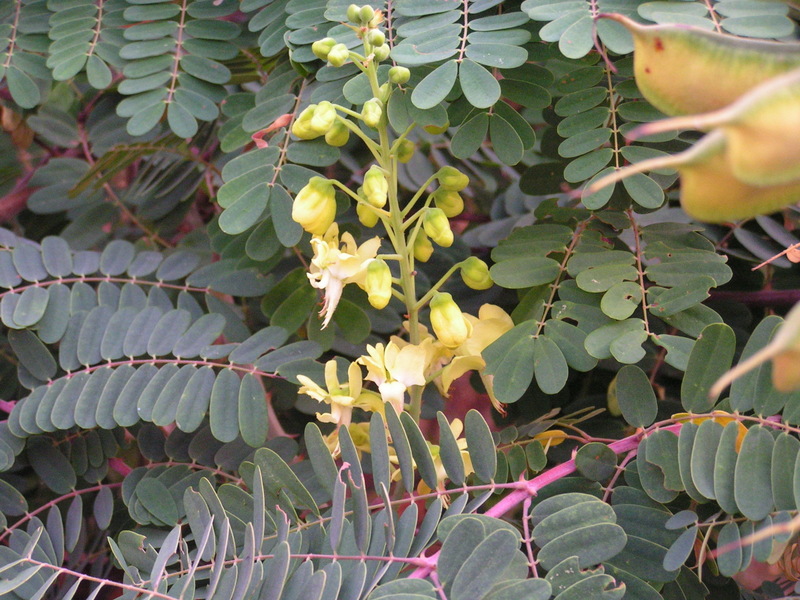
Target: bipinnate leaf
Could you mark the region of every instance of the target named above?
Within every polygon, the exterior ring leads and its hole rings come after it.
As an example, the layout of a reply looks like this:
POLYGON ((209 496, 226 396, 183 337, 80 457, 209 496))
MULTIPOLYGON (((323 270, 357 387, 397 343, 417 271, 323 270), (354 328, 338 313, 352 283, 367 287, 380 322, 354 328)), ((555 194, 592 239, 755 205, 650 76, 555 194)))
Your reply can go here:
POLYGON ((558 599, 579 600, 586 597, 599 598, 606 600, 618 600, 622 598, 626 590, 625 585, 617 583, 611 575, 605 574, 603 566, 592 569, 585 569, 581 567, 577 556, 571 556, 550 568, 545 578, 551 585, 553 594, 558 599))
POLYGON ((738 512, 738 506, 735 499, 735 473, 739 454, 737 450, 738 440, 741 432, 738 421, 726 424, 723 430, 716 453, 713 475, 714 479, 714 491, 717 502, 724 511, 730 514, 738 512))
POLYGON ((529 600, 547 600, 550 598, 552 589, 550 583, 544 579, 535 579, 531 579, 501 582, 495 585, 486 597, 486 600, 517 600, 520 598, 525 598, 529 600))
MULTIPOLYGON (((304 438, 310 462, 319 482, 329 494, 333 494, 335 481, 338 476, 338 470, 319 428, 315 423, 308 423, 305 428, 304 433, 304 438)), ((388 450, 387 452, 387 464, 388 462, 388 450)))
POLYGON ((538 326, 535 321, 526 321, 516 326, 487 347, 482 354, 486 364, 484 373, 493 376, 494 392, 499 401, 505 403, 512 403, 519 399, 531 383, 534 373, 534 345, 533 336, 538 326))
POLYGON ((479 412, 473 409, 465 415, 465 435, 467 442, 467 447, 476 475, 484 481, 493 481, 497 465, 497 457, 494 442, 488 424, 479 412))
POLYGON ((492 533, 482 541, 469 555, 453 579, 451 587, 451 593, 454 599, 463 600, 481 600, 486 597, 490 589, 503 575, 507 566, 518 551, 516 536, 506 531, 500 530, 492 533))
POLYGON ((75 488, 77 481, 76 473, 65 456, 46 438, 34 438, 29 442, 27 451, 30 463, 36 473, 47 486, 55 492, 61 494, 66 494, 75 488))
POLYGON ((311 510, 314 514, 319 515, 319 509, 309 492, 279 455, 269 448, 261 448, 256 451, 254 461, 261 469, 266 489, 271 493, 276 494, 283 489, 290 494, 293 500, 298 506, 311 510))
POLYGON ((539 555, 539 560, 545 568, 550 569, 566 558, 572 556, 578 556, 579 565, 583 568, 594 565, 614 557, 624 548, 627 541, 627 537, 623 529, 618 525, 611 523, 600 523, 575 529, 558 537, 541 548, 539 555))
POLYGON ((585 477, 593 481, 604 481, 611 477, 617 469, 617 456, 607 445, 597 442, 592 442, 582 446, 575 456, 575 462, 577 470, 585 477))
MULTIPOLYGON (((462 519, 448 532, 441 549, 437 568, 440 579, 444 585, 449 587, 470 555, 472 551, 486 537, 486 531, 481 521, 476 518, 467 517, 462 519)), ((443 533, 440 531, 440 539, 443 533)))
POLYGON ((405 489, 409 492, 413 489, 414 483, 414 468, 411 447, 407 436, 399 418, 393 409, 385 411, 387 425, 398 462, 402 480, 405 489))
POLYGON ((709 398, 709 391, 716 380, 726 371, 730 368, 735 350, 735 337, 732 329, 724 324, 713 324, 704 328, 692 350, 688 367, 681 386, 681 401, 683 406, 687 411, 700 413, 708 410, 714 405, 716 398, 709 398))
POLYGON ((656 418, 658 406, 655 394, 647 376, 640 368, 634 365, 628 365, 620 369, 615 380, 616 384, 614 388, 616 399, 623 416, 628 423, 634 427, 646 427, 652 424, 656 418))
POLYGON ((773 497, 771 481, 772 459, 773 449, 775 442, 770 430, 761 425, 755 425, 748 429, 739 449, 739 455, 736 465, 734 481, 734 495, 736 503, 740 511, 744 516, 753 521, 758 521, 766 517, 773 509, 773 497))
POLYGON ((464 462, 458 444, 445 415, 441 412, 437 412, 437 421, 439 428, 439 438, 440 456, 442 463, 449 478, 455 485, 462 485, 464 480, 465 475, 464 462))
POLYGON ((698 527, 695 525, 684 531, 676 541, 671 545, 663 559, 663 566, 665 570, 672 571, 681 567, 689 557, 694 547, 698 531, 698 527))
POLYGON ((430 73, 414 87, 411 97, 413 104, 421 109, 428 109, 440 104, 451 90, 455 83, 458 72, 458 62, 453 59, 441 65, 430 73))
POLYGON ((400 415, 400 421, 408 438, 415 464, 424 482, 432 489, 437 488, 438 480, 436 470, 430 450, 424 436, 417 425, 407 412, 402 412, 400 415))
MULTIPOLYGON (((388 492, 391 485, 391 471, 388 438, 387 440, 385 423, 379 412, 374 412, 370 419, 369 431, 371 454, 370 452, 373 481, 376 490, 380 491, 382 486, 388 492)), ((336 470, 331 459, 330 466, 336 470)), ((324 454, 330 456, 325 447, 324 454)))
POLYGON ((268 422, 267 399, 263 388, 258 378, 247 372, 242 379, 238 397, 238 413, 239 429, 244 440, 253 447, 260 447, 267 438, 268 428, 268 422))
MULTIPOLYGON (((196 540, 202 539, 207 529, 213 526, 213 519, 207 505, 199 493, 189 488, 184 492, 183 500, 188 522, 191 530, 196 540)), ((216 550, 216 536, 212 534, 207 543, 202 554, 203 560, 209 561, 215 556, 216 550)))
POLYGON ((99 491, 94 501, 93 512, 97 526, 101 529, 105 529, 109 526, 113 514, 114 502, 113 494, 111 490, 108 486, 104 486, 99 491))
POLYGON ((386 583, 376 588, 367 598, 367 600, 422 600, 427 598, 436 599, 436 591, 433 586, 429 581, 422 579, 397 579, 397 580, 386 583))
POLYGON ((733 576, 741 570, 742 566, 743 551, 738 527, 736 523, 727 523, 720 529, 717 541, 717 547, 721 550, 725 549, 717 557, 717 563, 722 575, 733 576))
POLYGON ((159 584, 165 573, 165 569, 168 561, 176 551, 181 535, 181 528, 177 525, 169 533, 164 540, 159 551, 155 562, 150 573, 150 587, 156 592, 159 588, 159 584))

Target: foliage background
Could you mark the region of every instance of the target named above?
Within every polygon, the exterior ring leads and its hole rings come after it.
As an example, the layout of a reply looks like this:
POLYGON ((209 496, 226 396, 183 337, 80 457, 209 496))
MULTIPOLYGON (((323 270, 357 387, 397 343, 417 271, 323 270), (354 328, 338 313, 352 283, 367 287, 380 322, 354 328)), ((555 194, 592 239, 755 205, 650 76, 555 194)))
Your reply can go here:
MULTIPOLYGON (((685 23, 746 37, 786 39, 796 37, 795 13, 782 3, 736 0, 718 2, 397 0, 384 6, 392 61, 412 68, 412 81, 388 103, 389 123, 398 134, 417 121, 417 154, 403 169, 400 185, 411 193, 442 165, 454 164, 471 175, 467 211, 453 222, 461 237, 416 273, 421 290, 470 253, 491 261, 495 287, 479 294, 454 282, 449 289, 468 313, 489 301, 509 310, 517 326, 483 354, 507 415, 492 414, 478 381, 462 381, 448 400, 427 392, 422 433, 410 418, 388 422, 402 480, 390 482, 386 433, 373 417, 369 453, 343 441, 342 462, 333 462, 312 417, 318 405, 297 393, 297 373, 321 379, 324 358, 358 356, 364 346, 399 331, 400 305, 376 312, 361 291, 347 288, 331 328, 320 330, 316 292, 305 277, 309 238, 291 218, 292 196, 317 172, 358 187, 368 158, 357 143, 339 149, 291 137, 287 128, 302 108, 323 98, 357 107, 372 96, 354 69, 322 66, 309 44, 329 34, 353 47, 358 40, 342 23, 348 2, 336 0, 8 0, 0 5, 1 157, 0 313, 3 357, 0 387, 6 419, 0 425, 1 592, 8 598, 135 597, 143 589, 158 597, 271 598, 692 598, 746 592, 729 578, 755 561, 787 556, 783 571, 792 576, 793 547, 783 525, 796 514, 800 493, 795 477, 800 396, 771 390, 769 364, 737 382, 720 402, 708 400, 706 390, 740 352, 751 354, 768 342, 783 310, 798 299, 796 271, 784 256, 755 271, 752 266, 795 244, 796 210, 723 227, 692 223, 676 205, 675 172, 640 175, 578 202, 568 192, 624 164, 684 150, 697 136, 669 132, 628 144, 625 132, 662 116, 640 96, 632 77, 631 38, 617 23, 592 20, 599 12, 618 12, 651 23, 685 23), (465 481, 445 435, 438 445, 452 488, 448 496, 415 492, 419 478, 435 487, 430 441, 437 410, 464 418, 475 474, 465 481), (678 411, 705 413, 715 408, 743 415, 724 428, 715 420, 669 429, 678 411), (710 550, 756 531, 767 531, 763 540, 712 559, 710 550), (520 477, 540 494, 513 497, 520 477), (738 422, 750 427, 740 447, 738 422), (640 443, 635 427, 654 432, 640 443)), ((338 221, 359 237, 361 228, 343 196, 338 221)), ((776 585, 764 584, 764 597, 783 595, 776 585)))

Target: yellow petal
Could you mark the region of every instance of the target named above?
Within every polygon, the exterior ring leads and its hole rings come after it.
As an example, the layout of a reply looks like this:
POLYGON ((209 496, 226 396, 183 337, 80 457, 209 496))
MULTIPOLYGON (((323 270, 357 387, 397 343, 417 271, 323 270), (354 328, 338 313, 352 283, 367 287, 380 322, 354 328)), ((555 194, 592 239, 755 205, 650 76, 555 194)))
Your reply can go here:
POLYGON ((442 370, 441 377, 443 391, 446 394, 453 382, 467 372, 473 370, 481 370, 485 365, 485 361, 479 356, 457 356, 442 370))

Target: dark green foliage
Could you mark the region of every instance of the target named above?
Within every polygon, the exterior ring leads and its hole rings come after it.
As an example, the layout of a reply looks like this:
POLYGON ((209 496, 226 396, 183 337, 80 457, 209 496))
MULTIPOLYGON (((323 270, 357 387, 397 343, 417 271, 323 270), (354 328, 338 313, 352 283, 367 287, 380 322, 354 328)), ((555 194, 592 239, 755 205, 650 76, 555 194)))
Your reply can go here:
MULTIPOLYGON (((514 326, 482 350, 484 381, 510 414, 488 414, 489 399, 458 383, 445 400, 429 385, 421 424, 388 406, 331 439, 331 428, 312 419, 328 407, 296 392, 300 374, 322 385, 326 359, 346 362, 403 330, 401 303, 376 311, 358 286, 348 286, 329 328, 321 328, 318 293, 308 282, 309 237, 292 218, 293 198, 315 174, 335 178, 354 191, 362 184, 369 156, 355 140, 339 148, 291 135, 291 124, 304 107, 329 99, 358 111, 374 95, 353 64, 337 69, 318 60, 310 45, 328 35, 354 49, 358 38, 346 24, 348 0, 7 0, 0 3, 0 194, 0 353, 0 593, 3 598, 202 598, 290 600, 704 599, 709 572, 730 577, 791 550, 792 520, 800 510, 799 395, 774 390, 769 363, 743 376, 719 399, 707 395, 720 373, 769 344, 799 283, 787 257, 774 259, 766 277, 749 269, 796 243, 797 211, 722 228, 690 222, 675 204, 675 172, 640 174, 579 201, 571 192, 627 163, 678 153, 697 139, 692 132, 671 132, 629 142, 624 135, 637 125, 662 118, 635 88, 629 35, 615 22, 592 20, 598 12, 617 12, 647 23, 678 22, 759 39, 795 36, 796 16, 783 4, 723 0, 715 3, 398 0, 382 4, 393 63, 411 68, 411 79, 386 100, 387 121, 397 137, 414 124, 415 155, 398 169, 402 205, 441 166, 454 165, 471 176, 454 244, 414 267, 420 296, 454 264, 473 254, 488 260, 495 287, 477 293, 452 280, 446 287, 470 315, 489 302, 509 312, 514 326)), ((336 221, 361 243, 372 236, 340 193, 336 221)))

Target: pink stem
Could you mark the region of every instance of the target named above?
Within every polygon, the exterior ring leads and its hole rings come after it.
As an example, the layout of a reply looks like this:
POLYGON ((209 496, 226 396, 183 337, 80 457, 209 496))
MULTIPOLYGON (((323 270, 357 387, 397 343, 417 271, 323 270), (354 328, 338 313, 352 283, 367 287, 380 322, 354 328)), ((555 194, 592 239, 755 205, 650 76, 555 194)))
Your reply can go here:
MULTIPOLYGON (((489 509, 483 514, 493 517, 498 518, 506 514, 531 497, 536 496, 539 490, 559 479, 571 474, 576 470, 575 460, 571 459, 529 480, 523 480, 519 482, 520 487, 512 492, 489 509)), ((646 432, 638 432, 635 434, 612 443, 609 446, 617 455, 636 450, 646 432)), ((409 575, 409 578, 424 578, 436 569, 439 555, 438 551, 429 557, 420 557, 427 564, 419 567, 409 575)), ((678 423, 660 429, 677 433, 680 429, 682 424, 678 423)))

